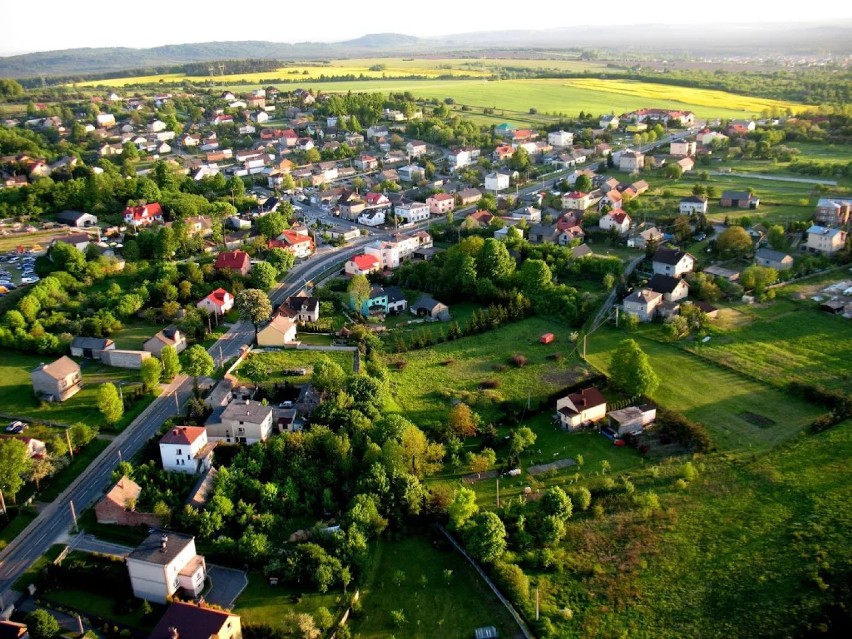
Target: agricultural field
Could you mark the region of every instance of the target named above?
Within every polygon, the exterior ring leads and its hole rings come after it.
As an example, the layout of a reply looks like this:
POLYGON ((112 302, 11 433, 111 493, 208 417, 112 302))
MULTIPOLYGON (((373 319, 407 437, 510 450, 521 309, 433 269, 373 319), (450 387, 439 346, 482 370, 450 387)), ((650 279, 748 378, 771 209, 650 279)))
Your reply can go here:
MULTIPOLYGON (((296 384, 304 383, 310 380, 313 365, 322 358, 327 358, 339 364, 347 374, 352 372, 354 365, 354 353, 350 351, 322 351, 289 349, 281 351, 259 352, 254 353, 251 357, 259 359, 268 367, 269 375, 267 379, 267 383, 280 383, 286 381, 296 384), (291 376, 284 375, 283 371, 292 369, 306 369, 306 375, 291 376)), ((241 381, 249 381, 241 376, 241 369, 239 368, 234 372, 241 381)))
POLYGON ((361 610, 351 621, 353 635, 368 639, 402 636, 412 639, 425 639, 437 636, 448 639, 466 639, 473 636, 476 628, 483 626, 496 626, 500 637, 514 637, 519 630, 510 615, 465 559, 445 542, 438 546, 423 537, 412 537, 401 541, 381 541, 376 544, 361 593, 361 610), (395 624, 390 614, 394 611, 401 611, 405 620, 395 624), (449 584, 444 573, 451 570, 449 584))
POLYGON ((651 365, 661 380, 660 387, 650 396, 654 401, 667 408, 678 411, 707 427, 713 441, 720 450, 757 452, 763 451, 788 441, 824 411, 775 388, 696 356, 673 345, 658 342, 611 328, 605 327, 588 337, 587 352, 589 361, 601 370, 607 371, 613 353, 621 340, 629 338, 636 339, 649 357, 651 365))
POLYGON ((388 361, 391 368, 391 390, 402 413, 417 424, 441 421, 445 419, 454 398, 468 402, 487 422, 500 418, 499 404, 506 400, 516 402, 528 400, 531 407, 537 407, 552 393, 581 381, 589 375, 588 370, 570 356, 576 347, 569 341, 569 328, 541 318, 533 318, 505 326, 482 335, 467 337, 425 349, 389 356, 388 361), (539 336, 552 331, 556 337, 554 344, 539 345, 539 336), (515 353, 527 358, 527 363, 519 367, 509 361, 515 353), (559 353, 563 356, 559 361, 548 359, 548 355, 559 353), (497 388, 481 390, 483 386, 493 385, 495 381, 497 388))

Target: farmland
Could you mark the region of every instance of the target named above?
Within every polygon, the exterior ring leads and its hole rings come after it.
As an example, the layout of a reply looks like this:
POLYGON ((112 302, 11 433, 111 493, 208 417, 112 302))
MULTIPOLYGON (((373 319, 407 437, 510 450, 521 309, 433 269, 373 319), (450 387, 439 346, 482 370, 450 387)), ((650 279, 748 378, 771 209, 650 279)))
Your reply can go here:
POLYGON ((678 411, 707 427, 715 444, 722 450, 741 451, 763 451, 789 440, 822 412, 816 407, 794 398, 772 387, 702 359, 669 344, 664 344, 609 328, 603 328, 588 338, 588 358, 595 366, 603 370, 608 369, 612 353, 623 338, 636 338, 662 382, 651 398, 666 408, 678 411), (750 415, 757 415, 771 421, 770 425, 758 426, 745 419, 750 415))

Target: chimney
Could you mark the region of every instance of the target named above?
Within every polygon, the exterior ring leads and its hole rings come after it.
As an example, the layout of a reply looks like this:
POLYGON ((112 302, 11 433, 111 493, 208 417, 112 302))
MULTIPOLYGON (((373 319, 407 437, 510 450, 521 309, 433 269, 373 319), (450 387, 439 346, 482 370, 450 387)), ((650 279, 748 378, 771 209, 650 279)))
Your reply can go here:
POLYGON ((168 630, 170 639, 179 639, 179 633, 177 628, 175 627, 169 627, 168 630))
POLYGON ((168 539, 168 535, 164 534, 161 537, 161 546, 160 550, 161 552, 165 552, 167 545, 168 539))
POLYGON ((173 431, 173 435, 178 435, 179 433, 179 432, 178 428, 174 428, 173 431))

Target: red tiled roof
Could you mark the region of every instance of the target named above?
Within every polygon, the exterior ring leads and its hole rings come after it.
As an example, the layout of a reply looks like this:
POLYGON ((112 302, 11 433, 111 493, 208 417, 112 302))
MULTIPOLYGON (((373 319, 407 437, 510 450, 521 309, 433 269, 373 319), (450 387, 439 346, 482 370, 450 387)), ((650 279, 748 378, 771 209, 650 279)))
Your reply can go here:
POLYGON ((205 299, 209 300, 218 306, 224 306, 227 298, 232 295, 224 289, 222 287, 211 292, 205 299))
POLYGON ((192 426, 179 426, 171 429, 161 438, 159 443, 164 444, 176 444, 189 445, 193 443, 207 431, 204 427, 192 426))
POLYGON ((362 255, 357 255, 352 258, 352 262, 356 265, 358 269, 363 271, 374 267, 378 265, 378 261, 376 257, 371 255, 361 254, 362 255))
POLYGON ((453 196, 449 194, 445 193, 439 193, 432 196, 432 199, 436 201, 444 201, 453 199, 453 196))
POLYGON ((127 207, 125 210, 125 218, 129 215, 135 220, 150 219, 164 215, 160 203, 148 203, 150 204, 132 207, 127 207))
POLYGON ((588 196, 588 194, 583 192, 576 191, 572 191, 564 196, 565 198, 570 199, 580 199, 588 196))
POLYGON ((217 257, 215 264, 215 268, 220 269, 242 270, 249 263, 250 259, 248 254, 242 251, 236 250, 220 253, 217 257))

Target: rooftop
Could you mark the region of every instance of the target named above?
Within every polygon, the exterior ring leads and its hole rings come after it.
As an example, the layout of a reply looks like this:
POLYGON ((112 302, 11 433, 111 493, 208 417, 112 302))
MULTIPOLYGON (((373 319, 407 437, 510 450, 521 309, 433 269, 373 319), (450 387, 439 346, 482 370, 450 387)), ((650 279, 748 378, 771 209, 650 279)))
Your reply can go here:
POLYGON ((128 555, 129 559, 167 566, 190 544, 194 545, 194 537, 169 531, 155 531, 148 536, 139 546, 128 555))
POLYGON ((226 612, 186 603, 177 602, 171 604, 150 635, 148 639, 175 639, 174 630, 179 639, 209 639, 221 633, 224 626, 230 622, 231 615, 226 612))

